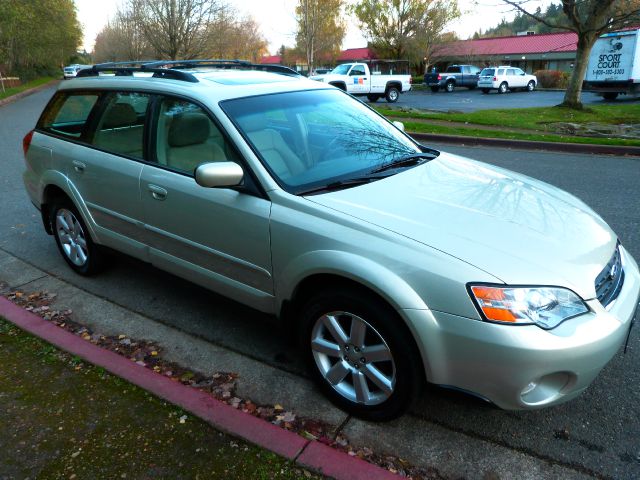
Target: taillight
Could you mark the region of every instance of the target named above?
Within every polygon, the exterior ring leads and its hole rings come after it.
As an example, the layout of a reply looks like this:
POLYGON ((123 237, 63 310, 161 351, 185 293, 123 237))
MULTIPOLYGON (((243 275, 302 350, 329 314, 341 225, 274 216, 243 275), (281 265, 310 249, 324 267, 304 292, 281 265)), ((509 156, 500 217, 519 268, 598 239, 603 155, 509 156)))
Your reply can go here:
POLYGON ((497 77, 495 75, 493 78, 494 83, 495 82, 497 81, 497 77))
POLYGON ((34 130, 31 130, 24 136, 23 141, 23 151, 25 156, 26 156, 31 143, 34 132, 34 130))
POLYGON ((439 74, 437 78, 438 81, 442 80, 442 76, 439 74))

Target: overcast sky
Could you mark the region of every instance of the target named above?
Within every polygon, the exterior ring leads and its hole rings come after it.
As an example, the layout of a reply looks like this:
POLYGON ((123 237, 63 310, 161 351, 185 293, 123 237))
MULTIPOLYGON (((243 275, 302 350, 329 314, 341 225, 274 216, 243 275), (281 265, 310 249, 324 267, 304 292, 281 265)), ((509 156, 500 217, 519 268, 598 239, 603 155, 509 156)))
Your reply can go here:
MULTIPOLYGON (((295 20, 294 11, 297 0, 232 0, 228 2, 243 13, 251 15, 261 24, 262 30, 269 42, 269 48, 272 54, 283 44, 293 46, 294 42, 295 20)), ((510 19, 514 15, 510 8, 499 0, 458 0, 463 14, 461 19, 451 24, 448 29, 454 31, 462 38, 467 38, 480 28, 485 30, 498 24, 502 18, 510 19)), ((78 16, 84 32, 84 47, 87 51, 91 51, 97 34, 114 14, 122 0, 74 0, 78 9, 78 16)), ((348 32, 342 48, 356 48, 366 46, 366 40, 360 33, 356 23, 353 19, 348 18, 348 32)), ((552 0, 530 0, 529 5, 533 8, 539 5, 544 6, 549 4, 552 0)), ((354 0, 348 0, 351 4, 354 0)))

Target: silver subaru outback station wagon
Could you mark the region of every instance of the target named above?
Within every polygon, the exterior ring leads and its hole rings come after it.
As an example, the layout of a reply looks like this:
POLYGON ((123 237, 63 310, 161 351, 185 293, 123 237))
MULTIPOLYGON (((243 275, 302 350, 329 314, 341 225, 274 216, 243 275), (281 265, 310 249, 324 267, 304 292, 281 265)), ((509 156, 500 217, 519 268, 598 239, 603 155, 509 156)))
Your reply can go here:
POLYGON ((419 394, 424 381, 468 391, 505 409, 533 409, 565 402, 583 392, 628 339, 640 296, 639 267, 604 220, 580 200, 552 186, 512 172, 422 146, 364 104, 339 89, 302 78, 286 68, 265 68, 240 62, 200 61, 130 65, 99 65, 60 86, 34 128, 24 139, 26 189, 67 264, 81 276, 97 273, 108 248, 123 252, 264 312, 277 315, 296 333, 318 386, 340 407, 365 419, 384 420, 399 416, 419 394))

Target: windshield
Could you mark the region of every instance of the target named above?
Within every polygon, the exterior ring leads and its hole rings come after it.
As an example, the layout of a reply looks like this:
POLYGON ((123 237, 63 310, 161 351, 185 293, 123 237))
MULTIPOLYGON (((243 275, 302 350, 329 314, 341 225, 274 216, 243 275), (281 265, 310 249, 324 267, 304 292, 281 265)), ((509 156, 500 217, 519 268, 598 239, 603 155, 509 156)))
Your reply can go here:
POLYGON ((480 75, 483 76, 493 76, 495 72, 495 69, 488 68, 484 68, 486 69, 483 69, 480 75))
MULTIPOLYGON (((219 104, 236 125, 278 183, 290 193, 300 193, 337 182, 343 182, 370 175, 373 171, 409 155, 423 152, 416 143, 359 101, 336 89, 323 89, 257 96, 224 101, 219 104)), ((392 169, 387 175, 398 173, 392 169)))
POLYGON ((350 64, 341 64, 343 65, 339 65, 332 70, 331 72, 332 74, 345 75, 347 74, 349 70, 352 65, 350 64))

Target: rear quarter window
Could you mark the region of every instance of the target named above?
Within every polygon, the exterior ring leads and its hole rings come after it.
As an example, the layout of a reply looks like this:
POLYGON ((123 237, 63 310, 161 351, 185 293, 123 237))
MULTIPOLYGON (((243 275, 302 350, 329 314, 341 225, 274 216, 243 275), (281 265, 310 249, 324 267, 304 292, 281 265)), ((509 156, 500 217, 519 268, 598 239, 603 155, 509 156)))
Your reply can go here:
POLYGON ((91 93, 62 93, 57 95, 47 107, 38 124, 38 128, 60 135, 75 138, 80 138, 83 133, 90 114, 97 102, 99 97, 98 93, 93 92, 91 93))

